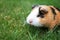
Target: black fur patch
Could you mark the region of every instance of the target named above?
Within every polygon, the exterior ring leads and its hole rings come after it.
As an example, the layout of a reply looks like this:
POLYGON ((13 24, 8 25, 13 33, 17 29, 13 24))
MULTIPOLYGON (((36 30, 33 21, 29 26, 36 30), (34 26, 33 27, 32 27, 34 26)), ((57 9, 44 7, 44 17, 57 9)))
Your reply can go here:
POLYGON ((39 17, 44 18, 44 13, 42 13, 41 9, 40 11, 41 7, 40 6, 39 10, 39 14, 36 16, 39 17))
POLYGON ((54 18, 55 20, 56 13, 54 8, 50 7, 52 11, 52 13, 54 14, 54 18))
POLYGON ((60 10, 60 9, 56 7, 55 7, 59 12, 60 10))

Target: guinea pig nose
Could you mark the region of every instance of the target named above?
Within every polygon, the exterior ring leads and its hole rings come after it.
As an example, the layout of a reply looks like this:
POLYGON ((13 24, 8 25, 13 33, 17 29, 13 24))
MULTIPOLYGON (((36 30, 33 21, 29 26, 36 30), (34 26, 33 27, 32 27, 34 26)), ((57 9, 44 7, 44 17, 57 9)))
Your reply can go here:
POLYGON ((34 21, 30 20, 29 19, 29 23, 32 23, 34 21))

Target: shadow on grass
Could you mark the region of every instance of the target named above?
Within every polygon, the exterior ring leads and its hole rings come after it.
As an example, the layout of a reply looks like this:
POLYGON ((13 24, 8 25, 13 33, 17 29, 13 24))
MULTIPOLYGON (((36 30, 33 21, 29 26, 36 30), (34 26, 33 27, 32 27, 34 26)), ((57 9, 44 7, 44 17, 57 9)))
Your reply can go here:
MULTIPOLYGON (((39 31, 40 33, 44 33, 44 34, 49 31, 50 31, 48 28, 43 26, 44 27, 37 27, 29 25, 29 31, 32 32, 39 31)), ((60 25, 56 26, 56 28, 52 31, 54 32, 58 32, 56 31, 60 30, 60 25)))
POLYGON ((60 26, 56 26, 55 30, 52 32, 47 29, 49 28, 43 27, 37 27, 26 24, 25 27, 27 30, 26 34, 27 34, 29 39, 32 40, 41 40, 39 39, 44 40, 50 40, 48 39, 55 40, 60 40, 60 26))

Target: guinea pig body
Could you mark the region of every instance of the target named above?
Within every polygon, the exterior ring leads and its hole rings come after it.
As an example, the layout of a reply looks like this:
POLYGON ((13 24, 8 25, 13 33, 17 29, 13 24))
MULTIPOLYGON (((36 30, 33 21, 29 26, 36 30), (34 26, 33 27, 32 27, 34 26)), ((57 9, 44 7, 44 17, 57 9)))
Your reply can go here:
POLYGON ((37 27, 41 27, 44 26, 50 28, 48 29, 53 29, 55 26, 60 24, 60 9, 57 8, 53 6, 41 5, 37 5, 36 7, 36 5, 32 7, 32 10, 30 14, 28 15, 26 20, 28 24, 33 25, 37 27))

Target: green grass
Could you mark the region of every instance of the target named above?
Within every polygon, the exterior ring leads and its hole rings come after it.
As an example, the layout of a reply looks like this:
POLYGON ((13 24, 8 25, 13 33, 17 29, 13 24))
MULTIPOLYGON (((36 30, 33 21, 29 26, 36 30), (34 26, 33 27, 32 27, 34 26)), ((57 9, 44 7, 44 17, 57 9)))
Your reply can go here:
POLYGON ((35 5, 40 4, 41 4, 45 5, 43 4, 48 5, 53 5, 59 8, 60 6, 60 0, 0 0, 0 40, 60 40, 60 29, 58 28, 53 32, 52 33, 47 31, 48 30, 43 30, 43 28, 37 28, 24 23, 24 21, 25 21, 27 16, 31 10, 32 5, 37 4, 35 5))

